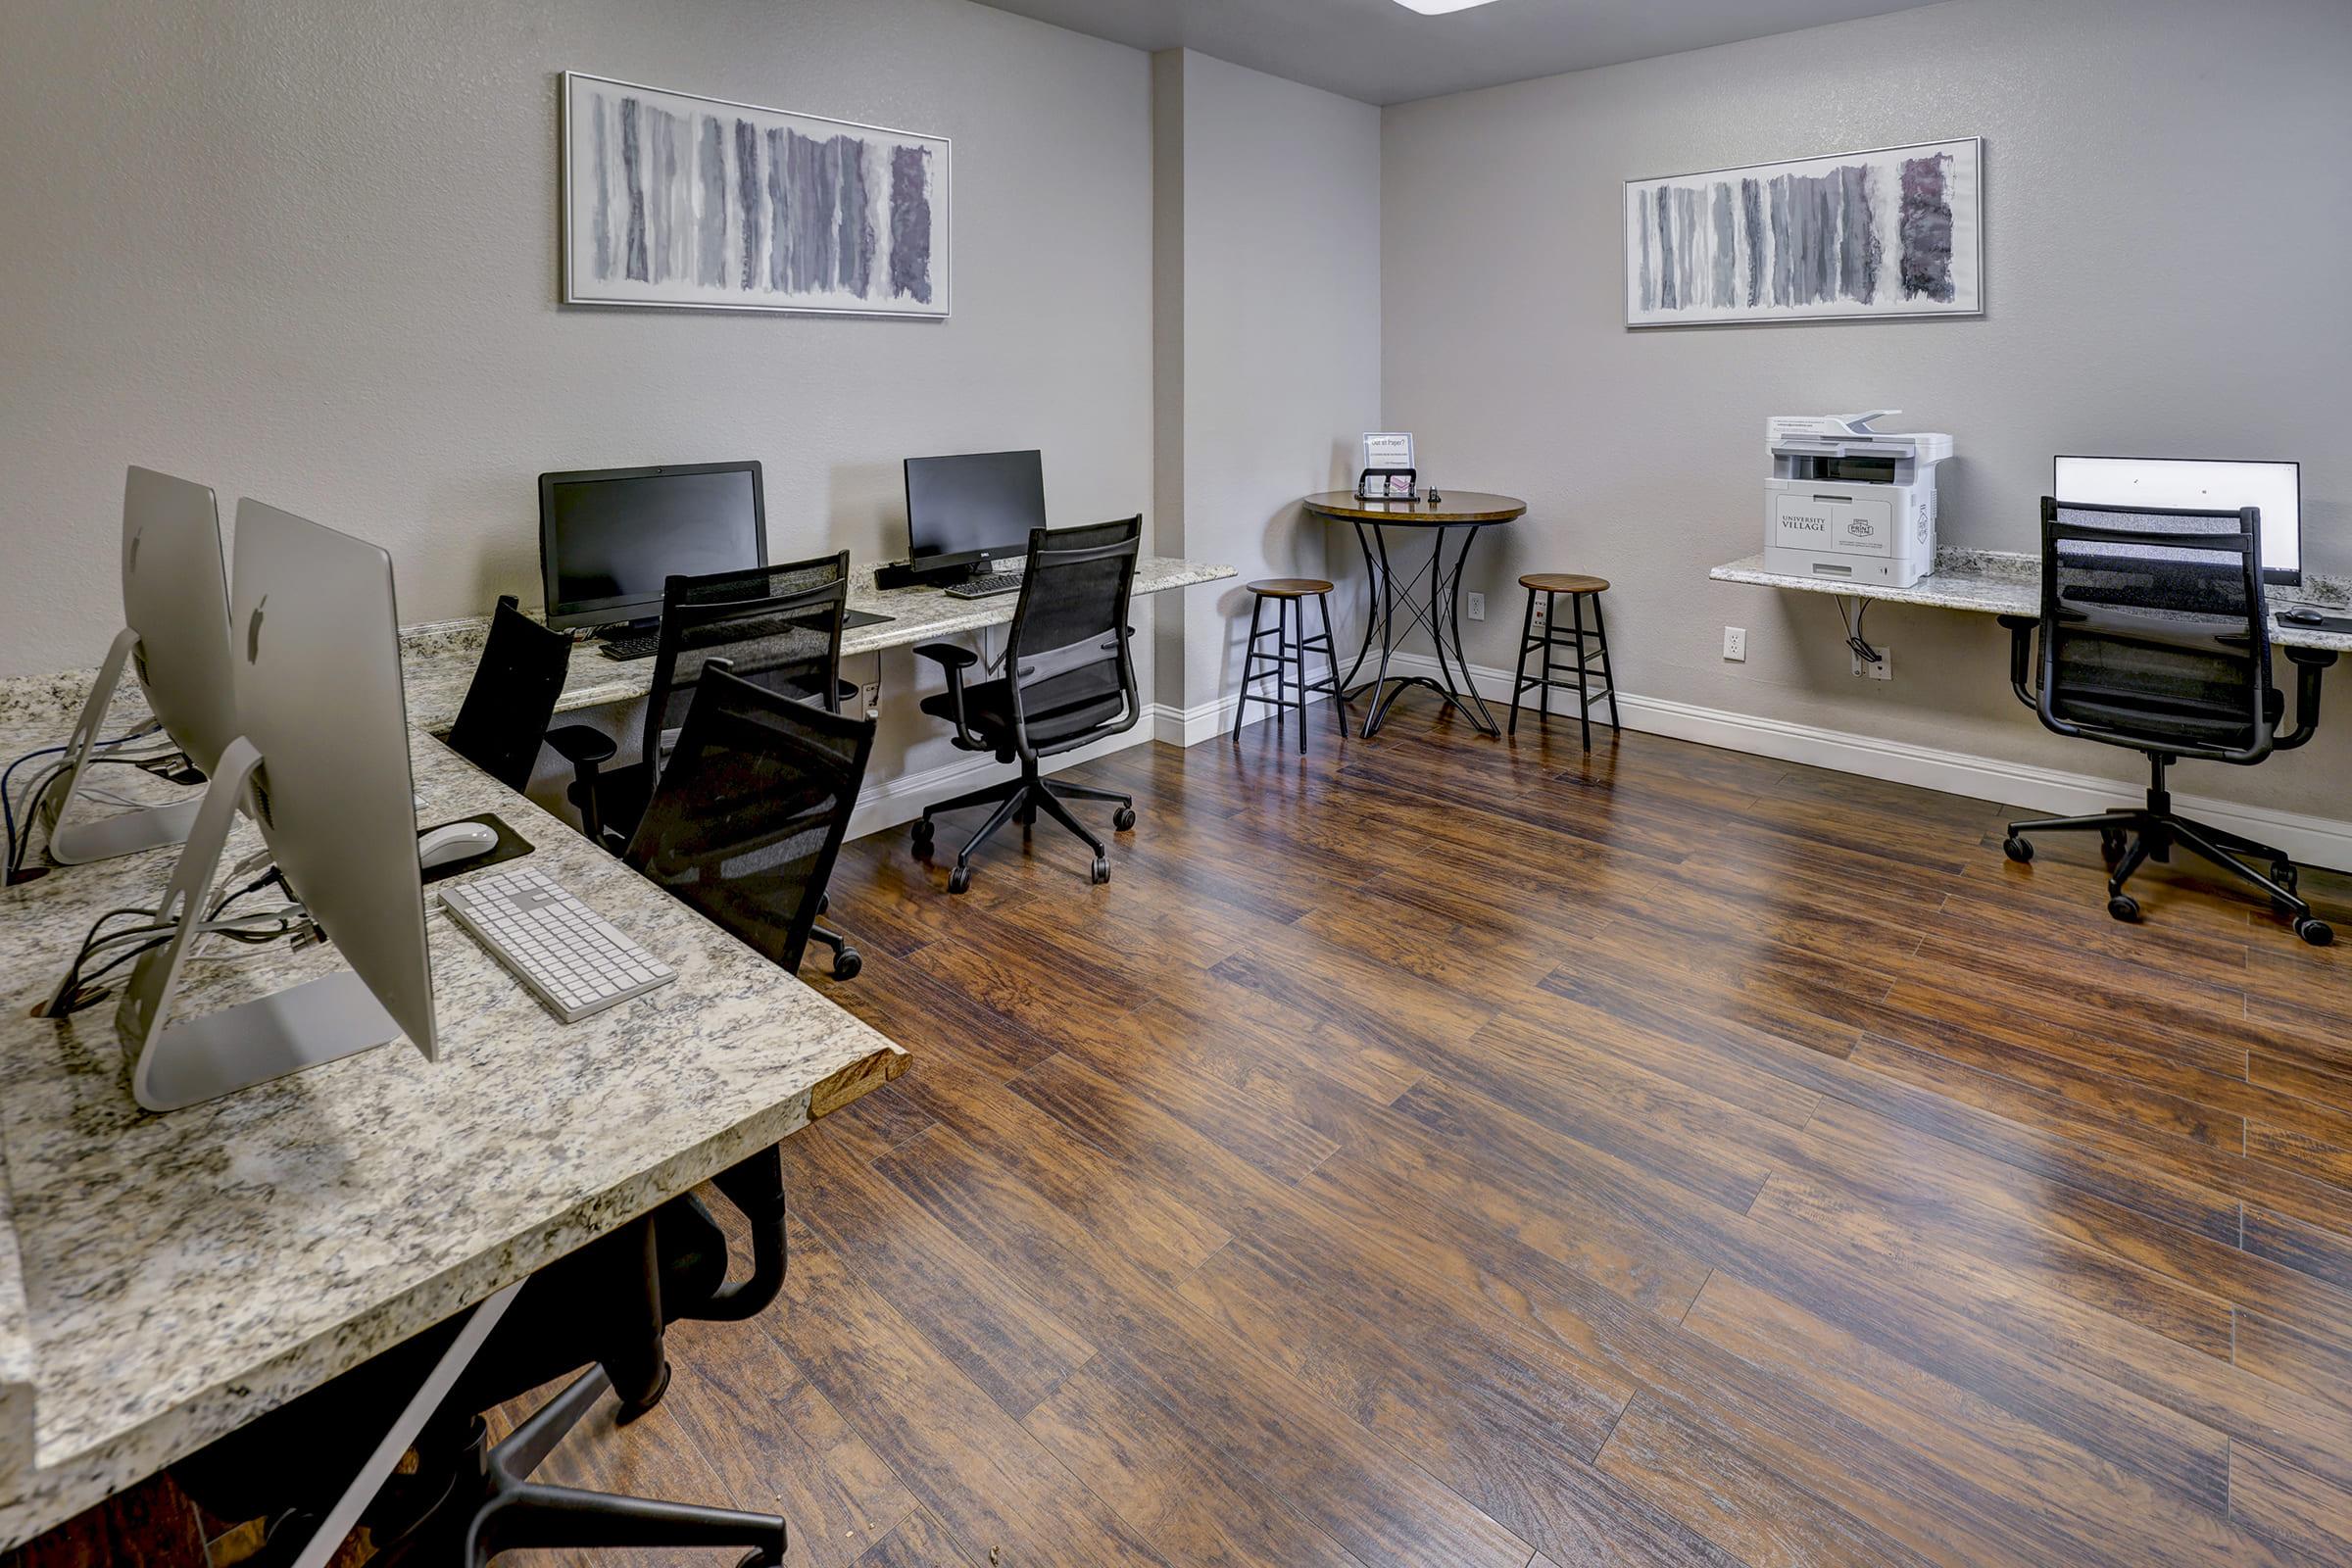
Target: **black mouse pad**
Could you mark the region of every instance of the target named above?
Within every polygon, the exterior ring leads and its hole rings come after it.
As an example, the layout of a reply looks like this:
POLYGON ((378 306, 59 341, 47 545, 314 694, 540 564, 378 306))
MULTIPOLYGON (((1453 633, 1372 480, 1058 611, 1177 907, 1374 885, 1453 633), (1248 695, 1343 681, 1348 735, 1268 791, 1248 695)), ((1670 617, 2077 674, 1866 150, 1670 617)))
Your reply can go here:
MULTIPOLYGON (((452 820, 487 824, 498 834, 498 842, 491 849, 478 855, 422 870, 421 882, 426 885, 453 876, 472 871, 532 853, 533 846, 495 813, 484 812, 469 817, 452 820)), ((420 830, 419 835, 431 831, 430 827, 420 830)), ((453 824, 437 822, 434 827, 453 824)))

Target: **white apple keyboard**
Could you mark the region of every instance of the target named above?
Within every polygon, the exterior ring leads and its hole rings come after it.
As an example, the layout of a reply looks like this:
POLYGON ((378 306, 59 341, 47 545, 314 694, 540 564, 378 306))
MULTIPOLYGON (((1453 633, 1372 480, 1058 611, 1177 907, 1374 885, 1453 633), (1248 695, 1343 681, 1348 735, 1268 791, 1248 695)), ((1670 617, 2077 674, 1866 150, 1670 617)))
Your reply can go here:
POLYGON ((572 1023, 675 980, 676 971, 645 951, 545 874, 532 868, 484 876, 439 890, 442 902, 453 917, 564 1023, 572 1023))

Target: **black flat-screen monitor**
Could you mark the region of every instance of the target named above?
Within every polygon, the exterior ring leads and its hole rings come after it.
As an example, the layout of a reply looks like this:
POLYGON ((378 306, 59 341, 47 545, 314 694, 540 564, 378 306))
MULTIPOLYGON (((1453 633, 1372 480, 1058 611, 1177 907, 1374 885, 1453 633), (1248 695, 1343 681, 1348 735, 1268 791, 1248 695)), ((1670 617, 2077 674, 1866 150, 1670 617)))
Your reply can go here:
POLYGON ((985 572, 997 559, 1025 556, 1030 530, 1047 525, 1040 451, 1029 450, 908 459, 904 464, 911 564, 919 572, 966 565, 985 572))
POLYGON ((659 617, 666 577, 758 567, 765 564, 762 471, 758 462, 732 463, 548 473, 539 478, 542 573, 549 626, 566 628, 659 617))

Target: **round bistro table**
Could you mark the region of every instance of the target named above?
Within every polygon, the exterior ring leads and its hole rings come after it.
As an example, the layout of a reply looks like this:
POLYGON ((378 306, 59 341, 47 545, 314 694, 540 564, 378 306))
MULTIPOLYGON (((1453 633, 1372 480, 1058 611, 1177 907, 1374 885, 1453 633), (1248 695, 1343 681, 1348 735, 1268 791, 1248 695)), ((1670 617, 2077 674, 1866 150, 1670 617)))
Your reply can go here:
POLYGON ((1367 738, 1377 733, 1396 696, 1414 684, 1428 687, 1487 736, 1499 736, 1499 727, 1475 689, 1461 643, 1459 606, 1462 570, 1471 546, 1482 528, 1511 521, 1527 510, 1523 500, 1497 494, 1446 490, 1439 502, 1360 499, 1348 490, 1303 497, 1302 505, 1311 514, 1352 522, 1370 575, 1369 605, 1362 646, 1343 686, 1349 698, 1368 688, 1373 694, 1360 733, 1367 738), (1390 675, 1390 663, 1400 636, 1417 625, 1429 631, 1437 651, 1438 677, 1390 675), (1432 536, 1431 553, 1398 592, 1391 567, 1390 530, 1410 530, 1432 536), (1378 636, 1380 660, 1375 678, 1358 687, 1354 680, 1378 636), (1420 599, 1422 579, 1430 581, 1425 608, 1420 599), (1448 535, 1460 535, 1448 563, 1448 535))

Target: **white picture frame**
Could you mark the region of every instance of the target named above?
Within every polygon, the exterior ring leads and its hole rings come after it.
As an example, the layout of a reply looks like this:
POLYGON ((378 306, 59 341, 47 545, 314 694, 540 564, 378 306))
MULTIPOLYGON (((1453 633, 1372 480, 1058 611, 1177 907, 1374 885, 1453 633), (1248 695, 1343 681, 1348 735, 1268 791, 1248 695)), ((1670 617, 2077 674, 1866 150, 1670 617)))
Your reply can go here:
POLYGON ((951 139, 564 72, 562 85, 563 301, 566 306, 685 309, 944 318, 951 315, 952 148, 951 139))
POLYGON ((1625 322, 1629 328, 1830 319, 1981 316, 1984 310, 1983 141, 1977 136, 1625 181, 1625 322))

